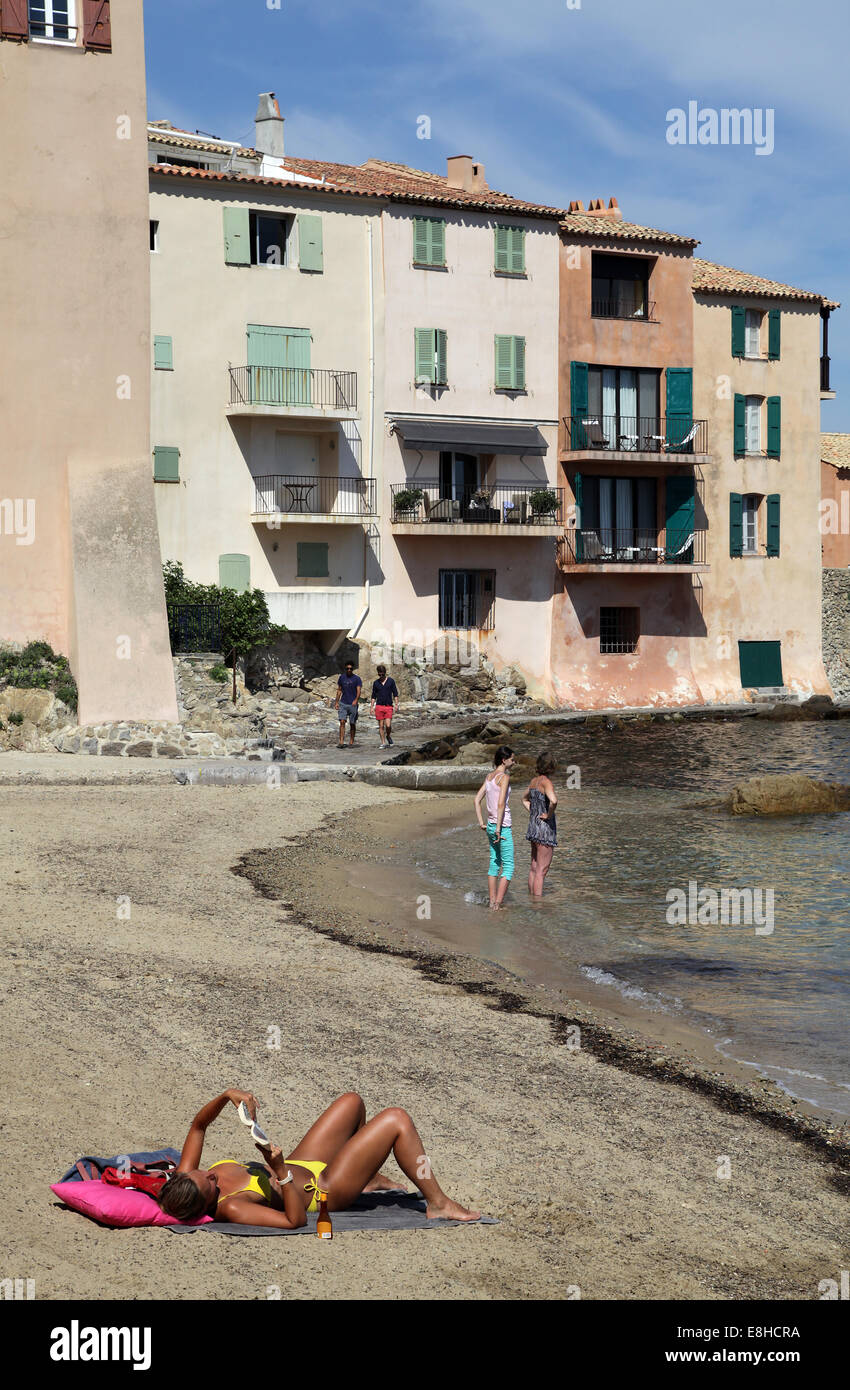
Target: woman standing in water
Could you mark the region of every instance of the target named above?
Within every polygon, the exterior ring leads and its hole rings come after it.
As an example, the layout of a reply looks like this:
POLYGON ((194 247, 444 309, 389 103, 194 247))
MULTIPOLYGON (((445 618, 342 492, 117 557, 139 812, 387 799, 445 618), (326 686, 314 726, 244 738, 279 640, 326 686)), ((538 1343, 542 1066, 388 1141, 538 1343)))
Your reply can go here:
POLYGON ((510 772, 515 760, 514 752, 506 746, 500 746, 494 755, 494 770, 488 774, 475 797, 475 809, 480 827, 486 831, 490 847, 490 861, 488 873, 490 909, 497 910, 501 908, 514 872, 514 851, 509 803, 510 787, 510 772), (486 799, 487 823, 482 818, 481 805, 486 799))
POLYGON ((532 779, 522 804, 529 812, 529 824, 526 837, 531 844, 531 862, 528 879, 529 892, 536 898, 543 897, 543 884, 552 861, 554 850, 557 846, 557 831, 555 809, 558 801, 550 776, 555 766, 553 757, 543 752, 537 759, 536 765, 537 775, 532 779))

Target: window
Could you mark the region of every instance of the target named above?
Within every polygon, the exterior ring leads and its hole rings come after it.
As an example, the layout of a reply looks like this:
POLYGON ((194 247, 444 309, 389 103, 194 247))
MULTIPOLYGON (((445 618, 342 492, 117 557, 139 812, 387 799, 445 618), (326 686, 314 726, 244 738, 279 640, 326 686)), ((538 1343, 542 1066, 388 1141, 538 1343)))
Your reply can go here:
POLYGON ((516 226, 497 225, 494 232, 495 244, 495 272, 501 274, 522 276, 526 274, 525 257, 525 228, 516 226))
POLYGON ((754 494, 748 494, 743 496, 742 509, 742 555, 753 555, 758 553, 758 521, 761 496, 754 494))
POLYGON ((598 477, 586 476, 582 479, 582 494, 580 518, 581 557, 586 560, 610 558, 653 561, 657 558, 658 532, 657 507, 657 481, 653 478, 598 477))
POLYGON ((745 403, 745 428, 746 454, 761 454, 761 412, 762 398, 758 396, 747 396, 745 403))
POLYGON ((500 391, 526 391, 525 358, 525 347, 526 341, 524 337, 508 335, 495 335, 495 390, 500 391))
POLYGON ((747 309, 745 316, 745 356, 749 358, 759 358, 761 354, 760 342, 762 314, 759 310, 747 309))
POLYGON ((656 449, 661 431, 659 415, 660 385, 660 371, 591 366, 588 371, 588 418, 596 420, 604 438, 605 447, 621 450, 656 449))
POLYGON ((441 570, 439 574, 439 628, 444 629, 479 629, 492 630, 494 626, 494 605, 495 571, 441 570))
POLYGON ((154 457, 154 480, 158 482, 173 483, 179 482, 179 459, 180 453, 179 448, 170 446, 156 446, 153 451, 154 457))
POLYGON ((441 499, 452 499, 466 505, 479 485, 479 460, 477 456, 451 451, 440 451, 440 472, 439 487, 441 499))
POLYGON ((634 653, 637 649, 639 630, 639 608, 601 607, 600 612, 600 654, 611 654, 634 653))
POLYGON ((293 218, 270 214, 250 212, 250 235, 251 265, 283 266, 288 264, 288 243, 293 218))
POLYGON ((297 578, 321 578, 329 576, 329 547, 328 543, 304 542, 297 542, 297 578))
POLYGON ((447 334, 445 330, 437 329, 415 329, 415 350, 414 379, 416 384, 432 384, 440 386, 447 386, 447 334))
POLYGON ((159 370, 173 370, 173 342, 171 336, 154 336, 154 369, 159 370))
POLYGON ((651 318, 648 291, 651 262, 637 257, 615 255, 593 252, 592 260, 591 314, 595 317, 620 318, 651 318))
POLYGON ((159 220, 150 220, 149 225, 149 248, 151 252, 157 252, 159 249, 158 245, 159 229, 159 220))
POLYGON ((413 224, 413 262, 416 267, 445 267, 445 223, 443 219, 427 217, 415 217, 413 224))
POLYGON ((29 0, 29 30, 31 37, 40 37, 74 42, 76 38, 74 0, 29 0))

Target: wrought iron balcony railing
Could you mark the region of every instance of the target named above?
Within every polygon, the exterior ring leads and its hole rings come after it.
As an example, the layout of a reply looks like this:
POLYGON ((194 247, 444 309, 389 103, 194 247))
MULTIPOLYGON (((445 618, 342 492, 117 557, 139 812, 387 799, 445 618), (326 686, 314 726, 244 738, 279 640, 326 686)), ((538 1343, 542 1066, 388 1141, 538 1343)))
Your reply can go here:
POLYGON ((255 477, 255 514, 326 515, 338 515, 356 517, 374 515, 376 510, 376 487, 374 478, 325 476, 268 475, 255 477))
POLYGON ((592 529, 570 529, 565 533, 562 551, 562 562, 566 568, 574 565, 597 564, 602 568, 607 564, 687 564, 705 564, 707 529, 668 527, 664 535, 654 530, 637 528, 597 528, 592 529))
POLYGON ((230 406, 249 405, 316 408, 349 412, 357 409, 357 373, 324 369, 259 366, 229 367, 230 385, 230 406))
POLYGON ((593 297, 591 301, 591 317, 630 320, 638 320, 652 322, 656 322, 656 302, 644 299, 640 302, 619 298, 599 298, 593 297))
POLYGON ((666 454, 708 454, 708 421, 686 416, 649 417, 587 414, 566 417, 568 449, 574 451, 648 452, 666 454))
POLYGON ((564 509, 563 490, 544 483, 535 484, 506 482, 454 489, 451 495, 444 496, 439 482, 414 479, 406 483, 392 485, 392 520, 396 522, 430 524, 498 525, 551 526, 563 524, 564 509))

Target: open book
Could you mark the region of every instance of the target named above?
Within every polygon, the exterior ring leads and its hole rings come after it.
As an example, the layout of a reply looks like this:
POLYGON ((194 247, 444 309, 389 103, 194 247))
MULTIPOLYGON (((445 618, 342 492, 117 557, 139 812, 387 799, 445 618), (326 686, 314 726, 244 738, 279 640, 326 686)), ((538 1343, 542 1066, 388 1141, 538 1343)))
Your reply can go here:
POLYGON ((259 1125, 251 1116, 245 1103, 241 1101, 237 1108, 238 1116, 242 1123, 249 1127, 252 1139, 262 1147, 269 1148, 272 1142, 259 1125))

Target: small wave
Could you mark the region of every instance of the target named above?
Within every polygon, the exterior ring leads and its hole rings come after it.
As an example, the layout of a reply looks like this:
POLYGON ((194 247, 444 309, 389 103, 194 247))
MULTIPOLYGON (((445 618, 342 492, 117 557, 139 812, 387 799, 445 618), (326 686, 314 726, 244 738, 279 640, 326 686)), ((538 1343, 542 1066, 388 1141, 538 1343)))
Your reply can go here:
POLYGON ((681 1001, 677 999, 670 1001, 664 1001, 658 996, 650 993, 637 986, 622 980, 598 967, 580 966, 580 972, 595 983, 616 989, 624 998, 637 1000, 646 1005, 666 1012, 670 1012, 671 1007, 681 1008, 681 1001))
POLYGON ((489 903, 489 899, 487 895, 473 891, 468 891, 464 896, 464 902, 469 904, 480 905, 484 905, 489 903))
MULTIPOLYGON (((733 1055, 731 1051, 724 1050, 723 1044, 717 1044, 717 1049, 723 1056, 739 1065, 758 1071, 761 1075, 773 1080, 785 1093, 815 1104, 821 1103, 815 1098, 803 1096, 799 1091, 794 1091, 782 1078, 792 1078, 817 1082, 827 1086, 850 1091, 850 1084, 801 1069, 784 1067, 780 1065, 763 1062, 747 1061, 733 1055)), ((732 1039, 725 1039, 727 1044, 732 1039)))

